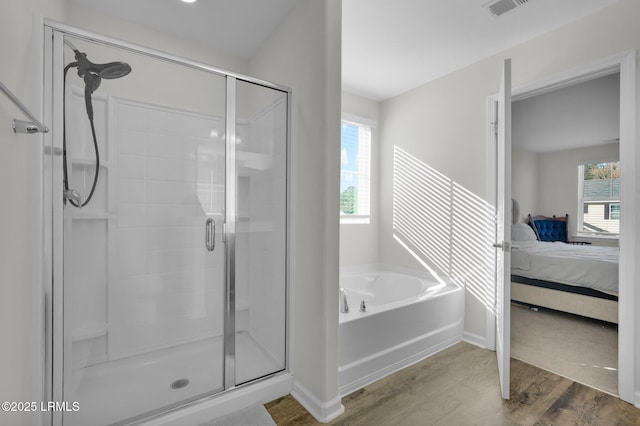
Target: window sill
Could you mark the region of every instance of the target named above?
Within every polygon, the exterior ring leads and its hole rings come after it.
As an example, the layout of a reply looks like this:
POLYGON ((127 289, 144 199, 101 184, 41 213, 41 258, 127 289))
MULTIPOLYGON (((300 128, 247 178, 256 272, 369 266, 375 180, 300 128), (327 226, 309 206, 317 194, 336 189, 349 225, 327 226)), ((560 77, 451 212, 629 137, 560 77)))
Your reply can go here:
POLYGON ((368 216, 351 217, 349 216, 341 216, 340 219, 340 224, 370 224, 370 217, 368 216))
POLYGON ((578 234, 573 237, 577 239, 594 240, 619 240, 619 235, 603 235, 584 233, 576 233, 578 234))

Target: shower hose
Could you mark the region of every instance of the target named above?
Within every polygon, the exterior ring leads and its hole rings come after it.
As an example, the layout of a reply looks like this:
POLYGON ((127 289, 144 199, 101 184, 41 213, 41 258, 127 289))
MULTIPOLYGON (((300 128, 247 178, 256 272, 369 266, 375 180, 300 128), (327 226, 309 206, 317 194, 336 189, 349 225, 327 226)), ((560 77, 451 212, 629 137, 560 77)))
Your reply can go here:
MULTIPOLYGON (((91 102, 90 93, 85 87, 85 103, 87 107, 87 113, 89 120, 92 134, 95 156, 95 171, 92 186, 89 194, 85 200, 81 204, 73 200, 64 198, 64 202, 68 201, 77 208, 81 208, 87 205, 90 201, 95 191, 99 175, 100 161, 99 151, 92 112, 88 109, 91 102)), ((63 183, 65 192, 69 190, 69 181, 67 161, 66 127, 66 78, 69 69, 78 65, 78 62, 73 62, 64 67, 63 84, 63 183)))

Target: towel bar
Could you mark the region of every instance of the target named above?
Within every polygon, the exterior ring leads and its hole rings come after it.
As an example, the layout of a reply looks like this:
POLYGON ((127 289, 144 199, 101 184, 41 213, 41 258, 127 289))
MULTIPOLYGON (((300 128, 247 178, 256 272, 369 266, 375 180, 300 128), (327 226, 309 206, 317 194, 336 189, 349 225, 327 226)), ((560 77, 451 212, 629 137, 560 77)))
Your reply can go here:
POLYGON ((46 133, 49 131, 48 127, 41 123, 15 95, 0 81, 0 89, 31 121, 27 121, 15 119, 12 122, 12 127, 15 133, 35 133, 39 132, 46 133))

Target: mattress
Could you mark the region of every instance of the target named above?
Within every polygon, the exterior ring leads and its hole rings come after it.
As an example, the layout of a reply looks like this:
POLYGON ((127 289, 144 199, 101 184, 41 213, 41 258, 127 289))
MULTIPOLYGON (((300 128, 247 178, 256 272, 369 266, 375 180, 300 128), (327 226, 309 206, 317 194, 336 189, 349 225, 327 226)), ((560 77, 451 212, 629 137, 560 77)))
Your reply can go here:
POLYGON ((558 242, 523 241, 514 241, 511 256, 511 274, 519 276, 575 286, 591 288, 609 294, 618 295, 618 269, 619 249, 615 247, 608 247, 588 245, 575 245, 558 242))

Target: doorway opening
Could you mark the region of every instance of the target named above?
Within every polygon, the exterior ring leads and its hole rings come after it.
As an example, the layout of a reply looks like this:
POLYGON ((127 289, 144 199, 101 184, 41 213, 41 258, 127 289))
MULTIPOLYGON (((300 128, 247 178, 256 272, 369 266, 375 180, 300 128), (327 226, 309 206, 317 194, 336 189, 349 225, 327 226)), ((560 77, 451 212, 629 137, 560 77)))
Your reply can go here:
MULTIPOLYGON (((634 401, 634 306, 635 292, 633 285, 635 274, 635 248, 634 244, 635 228, 633 216, 635 201, 635 51, 628 51, 569 70, 561 74, 513 89, 512 101, 516 102, 599 78, 619 73, 620 82, 619 95, 619 152, 621 173, 620 177, 621 187, 620 197, 622 210, 627 206, 627 214, 620 215, 619 244, 620 249, 619 264, 618 321, 620 325, 618 344, 618 396, 628 402, 634 401)), ((495 196, 498 179, 495 139, 489 125, 489 169, 497 172, 489 176, 488 187, 490 194, 495 196)), ((496 99, 490 96, 488 104, 488 118, 492 121, 496 99)), ((488 342, 495 342, 496 336, 489 335, 488 342)), ((487 312, 487 321, 491 319, 492 314, 487 312)))
POLYGON ((519 208, 515 209, 512 223, 511 294, 511 353, 513 357, 614 395, 618 395, 618 271, 620 207, 619 127, 620 119, 620 73, 614 73, 516 101, 512 105, 512 198, 519 208), (544 237, 540 227, 555 224, 568 231, 566 235, 544 237), (558 216, 559 220, 540 219, 532 228, 531 219, 541 216, 550 217, 558 216), (543 240, 563 240, 567 243, 543 240))

